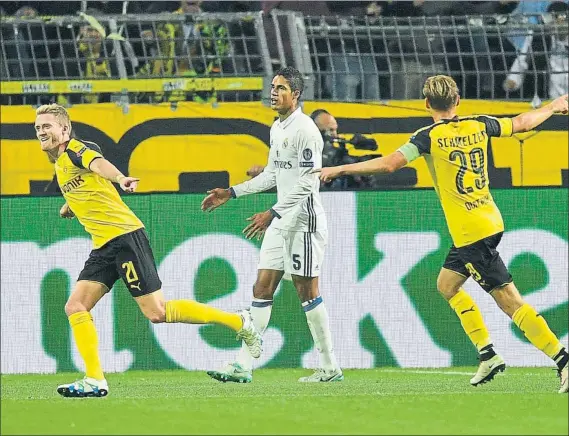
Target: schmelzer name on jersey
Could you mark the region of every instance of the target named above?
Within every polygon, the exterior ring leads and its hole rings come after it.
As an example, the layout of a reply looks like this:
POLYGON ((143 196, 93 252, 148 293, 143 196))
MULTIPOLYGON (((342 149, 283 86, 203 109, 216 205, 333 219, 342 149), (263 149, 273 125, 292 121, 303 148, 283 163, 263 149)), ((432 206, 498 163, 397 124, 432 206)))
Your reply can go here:
POLYGON ((474 145, 481 142, 486 140, 486 132, 476 132, 467 136, 453 137, 443 137, 438 139, 438 144, 440 148, 449 148, 447 147, 455 148, 459 148, 474 145))
POLYGON ((82 179, 82 175, 79 175, 74 178, 60 187, 63 193, 67 193, 77 188, 86 182, 82 179))

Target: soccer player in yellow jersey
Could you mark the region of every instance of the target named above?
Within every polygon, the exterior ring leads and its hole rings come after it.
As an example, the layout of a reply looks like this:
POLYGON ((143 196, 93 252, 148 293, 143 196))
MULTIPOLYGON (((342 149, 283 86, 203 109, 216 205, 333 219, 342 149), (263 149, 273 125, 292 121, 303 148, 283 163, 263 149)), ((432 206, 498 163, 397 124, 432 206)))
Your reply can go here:
POLYGON ((492 380, 495 375, 505 369, 505 362, 494 350, 492 342, 477 305, 461 286, 470 276, 494 298, 499 307, 511 318, 534 346, 542 351, 556 363, 561 381, 560 393, 568 392, 568 367, 569 355, 542 316, 523 300, 497 250, 504 228, 501 214, 489 191, 487 160, 487 148, 490 137, 504 137, 534 129, 556 113, 568 113, 567 94, 543 107, 511 118, 497 118, 483 115, 477 116, 458 117, 455 112, 460 100, 457 84, 451 77, 439 75, 427 79, 423 89, 427 108, 431 112, 434 123, 415 132, 407 143, 388 156, 359 163, 321 169, 320 180, 328 181, 339 176, 394 172, 422 155, 426 160, 443 209, 453 244, 438 277, 437 288, 458 316, 465 331, 479 352, 480 364, 477 372, 469 382, 474 386, 492 380))
POLYGON ((62 385, 57 388, 58 393, 66 397, 101 397, 108 394, 109 388, 104 376, 99 357, 97 332, 90 311, 121 277, 144 315, 153 323, 222 324, 237 332, 237 337, 247 344, 253 357, 259 357, 261 350, 261 339, 253 324, 250 313, 246 310, 239 313, 228 313, 191 300, 165 300, 151 247, 143 224, 124 202, 111 182, 117 182, 126 193, 136 191, 138 179, 125 176, 111 163, 104 158, 96 144, 71 137, 72 125, 65 107, 55 104, 40 106, 36 112, 35 130, 42 149, 55 166, 56 177, 66 202, 59 212, 63 218, 76 217, 92 237, 93 248, 65 306, 76 344, 86 366, 86 374, 84 378, 73 383, 62 385))

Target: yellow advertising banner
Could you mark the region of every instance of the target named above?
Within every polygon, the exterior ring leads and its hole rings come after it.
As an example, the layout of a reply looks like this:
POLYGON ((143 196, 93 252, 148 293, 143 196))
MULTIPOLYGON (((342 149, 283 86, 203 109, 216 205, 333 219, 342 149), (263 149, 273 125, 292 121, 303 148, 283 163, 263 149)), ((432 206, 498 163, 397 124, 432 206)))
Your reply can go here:
MULTIPOLYGON (((269 130, 276 114, 260 102, 244 103, 219 103, 214 107, 198 103, 184 102, 173 108, 169 104, 151 105, 130 105, 127 110, 114 104, 77 105, 69 109, 76 137, 98 143, 107 158, 123 171, 140 178, 139 192, 178 192, 185 174, 226 174, 230 185, 248 180, 246 172, 252 165, 264 165, 268 156, 269 130)), ((536 186, 566 186, 568 169, 567 117, 557 115, 544 124, 539 130, 510 138, 492 139, 490 178, 495 187, 536 186)), ((308 114, 321 107, 337 117, 340 135, 349 138, 356 132, 374 138, 380 147, 376 153, 388 154, 407 141, 414 131, 432 122, 422 100, 378 104, 364 104, 304 102, 304 112, 308 114)), ((45 184, 53 178, 53 168, 40 148, 33 128, 35 109, 28 106, 3 106, 0 111, 1 133, 1 195, 24 195, 34 193, 34 184, 45 184)), ((463 101, 459 107, 459 115, 480 114, 511 116, 532 108, 526 103, 463 101)), ((410 165, 417 173, 409 187, 423 188, 433 186, 425 164, 421 158, 410 165)), ((349 149, 349 154, 356 156, 371 152, 349 149)))

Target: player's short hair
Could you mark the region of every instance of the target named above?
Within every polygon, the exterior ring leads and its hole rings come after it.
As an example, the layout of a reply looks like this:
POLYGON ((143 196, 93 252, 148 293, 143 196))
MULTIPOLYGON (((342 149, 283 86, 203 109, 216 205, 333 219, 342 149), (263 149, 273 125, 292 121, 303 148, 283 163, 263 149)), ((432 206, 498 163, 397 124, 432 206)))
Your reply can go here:
POLYGON ((68 126, 70 133, 71 131, 71 121, 68 113, 64 106, 54 103, 50 104, 46 104, 41 106, 36 109, 36 116, 46 114, 50 114, 54 115, 57 121, 63 126, 68 126))
POLYGON ((304 81, 302 75, 298 69, 289 66, 284 68, 279 69, 275 74, 275 76, 283 76, 287 81, 292 91, 299 91, 299 100, 304 88, 304 81))
POLYGON ((432 109, 440 111, 447 111, 457 104, 459 93, 458 86, 452 77, 444 75, 436 75, 428 78, 425 83, 423 89, 423 94, 429 103, 432 109))
POLYGON ((315 122, 318 116, 324 114, 331 115, 327 110, 319 108, 313 111, 310 116, 313 121, 315 122))

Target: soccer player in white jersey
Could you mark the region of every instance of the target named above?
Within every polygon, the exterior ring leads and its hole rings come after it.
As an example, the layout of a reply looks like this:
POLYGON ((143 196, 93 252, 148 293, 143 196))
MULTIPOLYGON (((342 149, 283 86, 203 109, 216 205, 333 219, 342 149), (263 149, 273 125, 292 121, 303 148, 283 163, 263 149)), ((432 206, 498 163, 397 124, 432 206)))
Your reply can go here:
MULTIPOLYGON (((318 280, 327 243, 327 224, 319 193, 320 182, 317 174, 311 174, 312 170, 322 167, 323 141, 320 132, 310 117, 304 114, 299 106, 299 101, 304 85, 301 73, 293 67, 287 67, 278 71, 271 83, 271 108, 280 115, 271 127, 268 163, 263 172, 253 179, 226 189, 218 188, 209 191, 201 206, 204 211, 211 211, 224 204, 230 199, 265 191, 276 186, 278 201, 271 209, 254 215, 248 219, 252 222, 243 230, 247 238, 264 237, 261 248, 257 279, 254 286, 251 310, 254 325, 261 334, 266 330, 270 319, 274 294, 284 274, 290 274, 301 301, 314 342, 320 357, 320 367, 310 376, 299 378, 300 382, 327 382, 343 380, 343 374, 337 363, 334 355, 327 311, 319 292, 318 280)), ((211 377, 220 381, 247 383, 252 381, 252 358, 247 348, 243 345, 236 360, 220 370, 207 372, 211 377)))

